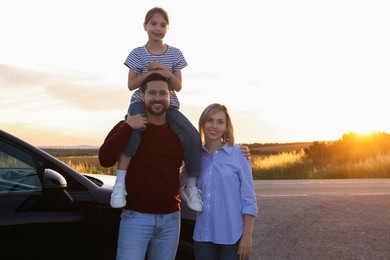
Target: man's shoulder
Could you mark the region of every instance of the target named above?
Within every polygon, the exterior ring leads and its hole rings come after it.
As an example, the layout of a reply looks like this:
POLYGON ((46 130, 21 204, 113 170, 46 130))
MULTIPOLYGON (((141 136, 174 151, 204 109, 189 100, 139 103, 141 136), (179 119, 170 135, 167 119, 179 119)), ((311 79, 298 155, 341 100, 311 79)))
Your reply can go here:
POLYGON ((119 131, 119 129, 131 129, 131 126, 127 124, 124 120, 120 120, 120 121, 116 123, 116 124, 113 128, 113 130, 115 130, 119 131))

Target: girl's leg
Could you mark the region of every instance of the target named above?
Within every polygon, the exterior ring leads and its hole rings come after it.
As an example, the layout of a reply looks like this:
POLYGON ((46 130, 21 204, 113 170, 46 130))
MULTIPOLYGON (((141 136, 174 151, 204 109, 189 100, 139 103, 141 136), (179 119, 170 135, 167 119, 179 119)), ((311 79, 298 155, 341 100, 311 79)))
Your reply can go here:
POLYGON ((196 186, 197 178, 200 173, 201 149, 202 145, 199 133, 189 120, 179 111, 173 108, 169 108, 167 112, 167 118, 171 128, 179 138, 184 148, 184 158, 185 166, 188 177, 188 182, 186 186, 181 191, 181 196, 186 202, 188 206, 192 209, 196 211, 201 212, 203 208, 203 204, 201 199, 200 192, 196 186))
MULTIPOLYGON (((130 164, 132 156, 134 155, 140 143, 141 134, 144 129, 136 129, 127 143, 123 153, 118 159, 115 184, 113 188, 113 194, 112 192, 110 203, 113 208, 123 208, 126 204, 126 196, 127 194, 125 185, 125 181, 127 170, 130 164)), ((128 114, 132 115, 144 113, 144 102, 135 102, 130 104, 128 111, 128 114)), ((126 114, 125 119, 128 118, 126 114)))
POLYGON ((174 108, 170 107, 167 112, 167 119, 169 124, 171 128, 179 138, 184 148, 184 159, 186 170, 190 176, 198 177, 200 173, 201 157, 202 142, 198 131, 186 117, 178 110, 174 108))

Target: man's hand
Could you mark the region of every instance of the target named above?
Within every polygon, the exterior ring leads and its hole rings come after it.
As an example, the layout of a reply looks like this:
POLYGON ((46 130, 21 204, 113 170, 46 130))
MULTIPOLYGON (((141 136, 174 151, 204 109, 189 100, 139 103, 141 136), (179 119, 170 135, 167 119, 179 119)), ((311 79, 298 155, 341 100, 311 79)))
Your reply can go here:
POLYGON ((241 150, 244 156, 249 160, 250 160, 250 151, 249 147, 245 145, 239 144, 241 150))
POLYGON ((129 114, 127 114, 127 118, 125 122, 129 125, 134 129, 136 129, 145 128, 147 123, 147 117, 142 114, 140 114, 132 116, 129 114))

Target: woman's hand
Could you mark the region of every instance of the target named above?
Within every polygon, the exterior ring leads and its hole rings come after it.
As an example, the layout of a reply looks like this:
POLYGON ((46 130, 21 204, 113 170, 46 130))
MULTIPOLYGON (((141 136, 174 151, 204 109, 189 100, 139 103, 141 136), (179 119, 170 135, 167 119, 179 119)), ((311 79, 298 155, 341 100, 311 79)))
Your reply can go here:
POLYGON ((248 259, 251 253, 252 249, 252 237, 250 236, 243 236, 240 241, 239 244, 239 258, 240 260, 244 260, 248 259))

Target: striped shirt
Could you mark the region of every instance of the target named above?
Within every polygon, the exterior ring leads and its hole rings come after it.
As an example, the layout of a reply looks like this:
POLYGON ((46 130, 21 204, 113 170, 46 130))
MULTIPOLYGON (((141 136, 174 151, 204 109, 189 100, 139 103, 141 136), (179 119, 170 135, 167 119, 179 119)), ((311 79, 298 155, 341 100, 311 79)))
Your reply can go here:
MULTIPOLYGON (((137 73, 140 74, 146 73, 148 70, 148 64, 152 62, 152 61, 156 61, 162 64, 169 70, 173 73, 174 72, 179 71, 184 68, 188 65, 180 49, 168 45, 166 52, 160 55, 151 54, 147 49, 145 44, 144 46, 138 47, 132 50, 126 59, 124 63, 128 68, 137 73)), ((137 89, 133 94, 131 98, 131 103, 136 102, 142 102, 141 93, 140 89, 137 89)), ((174 90, 173 95, 171 101, 171 105, 179 110, 180 103, 174 90)))

